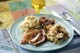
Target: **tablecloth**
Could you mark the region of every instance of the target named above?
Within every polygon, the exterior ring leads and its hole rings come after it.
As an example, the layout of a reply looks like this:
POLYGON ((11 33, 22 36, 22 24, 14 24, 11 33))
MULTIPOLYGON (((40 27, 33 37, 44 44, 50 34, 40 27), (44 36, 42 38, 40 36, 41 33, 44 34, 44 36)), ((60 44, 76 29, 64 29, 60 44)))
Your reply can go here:
POLYGON ((8 28, 17 18, 21 18, 20 17, 25 15, 34 13, 34 11, 31 7, 30 2, 30 0, 12 0, 8 1, 0 2, 0 21, 4 22, 3 23, 0 27, 0 28, 4 28, 4 27, 8 28))
MULTIPOLYGON (((1 29, 4 28, 5 27, 9 29, 11 25, 14 21, 22 16, 30 14, 35 14, 35 10, 33 8, 32 10, 31 4, 31 0, 10 0, 8 1, 0 2, 0 20, 3 21, 3 25, 0 26, 1 29)), ((75 19, 80 25, 79 19, 80 21, 79 12, 77 13, 76 11, 72 11, 73 7, 72 6, 68 6, 70 5, 65 3, 66 2, 60 1, 62 2, 57 2, 58 4, 55 3, 56 4, 53 4, 54 2, 54 0, 53 1, 53 2, 49 2, 51 3, 47 2, 47 4, 46 9, 44 9, 40 12, 43 13, 48 14, 52 14, 50 12, 54 10, 55 11, 60 14, 63 12, 67 12, 73 16, 74 17, 74 21, 75 19)), ((62 49, 55 51, 41 52, 35 52, 24 49, 18 46, 17 48, 18 48, 21 53, 49 53, 47 52, 54 53, 52 52, 56 53, 57 51, 60 52, 71 49, 75 48, 80 47, 80 43, 79 39, 80 41, 80 36, 77 34, 76 34, 70 44, 68 45, 62 49)), ((10 44, 6 42, 4 38, 1 30, 0 31, 0 38, 1 36, 0 41, 0 53, 14 53, 12 48, 10 44)))

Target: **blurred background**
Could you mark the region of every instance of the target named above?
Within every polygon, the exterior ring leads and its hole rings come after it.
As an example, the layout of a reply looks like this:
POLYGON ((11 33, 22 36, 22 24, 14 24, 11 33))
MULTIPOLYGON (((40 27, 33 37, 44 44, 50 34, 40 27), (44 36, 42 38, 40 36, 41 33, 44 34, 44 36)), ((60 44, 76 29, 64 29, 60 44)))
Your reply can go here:
MULTIPOLYGON (((0 28, 9 28, 11 25, 16 19, 21 17, 22 16, 30 14, 35 14, 35 10, 32 8, 31 4, 31 0, 0 0, 0 28)), ((67 12, 73 16, 75 18, 80 21, 80 0, 45 0, 46 2, 46 7, 40 11, 41 15, 42 13, 45 14, 51 14, 51 11, 55 11, 60 14, 63 12, 67 12)))

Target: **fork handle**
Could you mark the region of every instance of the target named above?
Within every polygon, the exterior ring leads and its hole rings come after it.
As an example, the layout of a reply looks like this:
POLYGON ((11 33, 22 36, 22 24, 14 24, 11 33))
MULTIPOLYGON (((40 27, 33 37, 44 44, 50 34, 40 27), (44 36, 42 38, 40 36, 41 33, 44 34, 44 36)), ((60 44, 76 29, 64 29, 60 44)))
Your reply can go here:
POLYGON ((13 42, 11 41, 13 40, 9 41, 11 44, 13 48, 14 52, 15 53, 21 53, 17 50, 17 46, 15 46, 13 42))
POLYGON ((73 23, 75 24, 71 26, 73 27, 73 28, 80 36, 80 27, 76 22, 71 19, 69 20, 73 23))

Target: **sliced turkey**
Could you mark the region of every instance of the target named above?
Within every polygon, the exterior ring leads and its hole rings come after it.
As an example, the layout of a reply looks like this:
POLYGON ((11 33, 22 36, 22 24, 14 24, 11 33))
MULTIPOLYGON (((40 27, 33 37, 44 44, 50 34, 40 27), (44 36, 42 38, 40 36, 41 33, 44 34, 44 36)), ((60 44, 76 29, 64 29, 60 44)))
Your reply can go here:
POLYGON ((37 29, 33 29, 35 30, 30 30, 26 32, 23 33, 22 36, 21 44, 27 44, 28 42, 29 41, 35 37, 36 37, 36 35, 41 31, 37 29))
POLYGON ((35 43, 40 36, 40 33, 38 33, 36 37, 35 37, 29 41, 27 42, 30 44, 35 43))
POLYGON ((41 39, 35 43, 32 43, 36 46, 38 46, 45 42, 45 36, 43 35, 41 35, 41 39))
POLYGON ((28 40, 29 44, 34 44, 32 45, 38 46, 42 44, 44 41, 45 43, 45 31, 43 29, 35 36, 37 37, 35 37, 29 41, 28 40))

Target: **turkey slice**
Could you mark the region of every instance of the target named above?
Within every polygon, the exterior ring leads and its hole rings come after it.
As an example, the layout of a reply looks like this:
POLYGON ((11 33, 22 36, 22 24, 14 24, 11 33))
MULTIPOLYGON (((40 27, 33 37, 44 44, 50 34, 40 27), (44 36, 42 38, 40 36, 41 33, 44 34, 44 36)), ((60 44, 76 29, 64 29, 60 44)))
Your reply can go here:
POLYGON ((27 42, 30 44, 35 43, 40 36, 40 33, 38 33, 37 36, 29 41, 27 42))
POLYGON ((45 42, 45 36, 43 35, 42 39, 39 41, 35 43, 32 43, 36 46, 38 46, 45 42))

